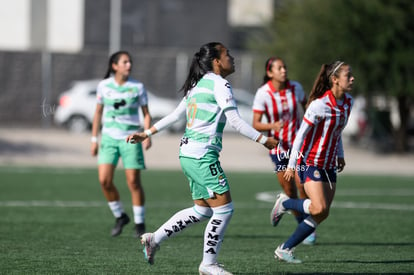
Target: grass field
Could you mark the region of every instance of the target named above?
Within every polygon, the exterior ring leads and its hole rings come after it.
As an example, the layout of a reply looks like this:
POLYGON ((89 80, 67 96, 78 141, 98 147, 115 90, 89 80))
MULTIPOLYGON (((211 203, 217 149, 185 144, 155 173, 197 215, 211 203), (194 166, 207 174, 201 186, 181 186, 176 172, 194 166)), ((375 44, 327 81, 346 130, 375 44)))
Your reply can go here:
MULTIPOLYGON (((154 266, 148 265, 144 260, 138 240, 133 237, 133 225, 128 225, 121 236, 114 238, 109 236, 114 220, 105 202, 98 183, 96 169, 18 168, 2 167, 0 171, 0 274, 197 274, 202 252, 203 224, 190 228, 177 237, 163 243, 156 257, 154 266)), ((414 182, 412 178, 391 176, 340 176, 334 206, 328 219, 317 229, 318 235, 317 246, 300 245, 296 250, 296 256, 305 262, 298 265, 276 262, 273 257, 274 249, 292 233, 296 225, 293 217, 287 214, 276 229, 271 226, 268 217, 273 204, 272 199, 280 188, 271 173, 246 173, 226 172, 230 182, 235 209, 235 213, 226 233, 219 259, 228 269, 236 274, 276 274, 323 273, 327 274, 352 273, 414 273, 414 182), (256 199, 263 198, 270 201, 256 199)), ((187 183, 181 171, 144 171, 142 176, 147 198, 146 224, 148 230, 153 231, 179 209, 192 205, 187 183)), ((116 181, 128 213, 132 212, 129 194, 125 182, 123 171, 119 170, 116 175, 116 181)))

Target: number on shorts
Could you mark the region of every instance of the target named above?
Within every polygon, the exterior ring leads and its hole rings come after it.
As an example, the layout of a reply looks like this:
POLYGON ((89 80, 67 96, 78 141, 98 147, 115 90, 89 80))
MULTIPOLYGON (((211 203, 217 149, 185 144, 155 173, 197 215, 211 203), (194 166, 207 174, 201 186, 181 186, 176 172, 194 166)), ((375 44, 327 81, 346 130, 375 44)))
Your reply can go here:
POLYGON ((217 172, 221 173, 223 172, 222 167, 221 169, 220 163, 218 160, 216 163, 212 164, 209 166, 210 170, 212 176, 215 176, 219 173, 217 172))

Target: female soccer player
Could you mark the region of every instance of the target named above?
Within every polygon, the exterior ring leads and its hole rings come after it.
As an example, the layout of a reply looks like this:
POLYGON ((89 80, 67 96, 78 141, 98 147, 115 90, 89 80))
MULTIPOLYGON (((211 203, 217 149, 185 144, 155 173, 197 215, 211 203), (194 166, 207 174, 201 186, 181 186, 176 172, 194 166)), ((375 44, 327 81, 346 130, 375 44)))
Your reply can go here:
POLYGON ((341 134, 348 120, 352 106, 353 100, 349 93, 352 89, 354 78, 350 65, 340 61, 327 65, 323 65, 314 83, 309 99, 304 117, 294 142, 287 170, 284 177, 288 181, 294 178, 296 168, 298 167, 297 160, 299 156, 303 159, 300 168, 305 165, 305 169, 297 169, 309 199, 299 199, 289 198, 285 193, 280 193, 274 207, 273 214, 276 226, 283 214, 289 210, 293 210, 310 215, 297 226, 296 230, 287 241, 277 247, 275 251, 275 258, 291 263, 300 263, 301 261, 293 256, 293 249, 316 229, 318 225, 328 217, 330 207, 334 197, 336 186, 336 173, 342 171, 345 165, 341 134))
MULTIPOLYGON (((144 203, 144 191, 141 183, 140 170, 145 168, 144 158, 141 144, 126 144, 125 139, 128 135, 137 131, 140 127, 139 112, 140 107, 144 116, 144 128, 148 129, 151 124, 151 119, 148 107, 147 94, 143 84, 131 78, 130 74, 132 67, 132 62, 129 53, 125 51, 121 51, 111 54, 105 79, 98 84, 97 91, 97 104, 92 127, 91 154, 96 157, 99 147, 98 168, 99 180, 105 197, 112 212, 116 219, 111 235, 116 237, 121 233, 123 228, 130 220, 122 205, 118 191, 113 182, 114 171, 121 156, 128 186, 131 193, 136 236, 140 237, 145 231, 144 218, 145 214, 144 203), (98 143, 98 135, 102 123, 102 135, 100 147, 98 143)), ((144 149, 149 149, 152 142, 148 139, 143 143, 144 149)))
MULTIPOLYGON (((269 151, 270 157, 274 165, 278 180, 285 194, 291 198, 297 198, 297 189, 299 189, 301 198, 307 198, 302 186, 297 175, 294 181, 286 181, 283 177, 287 167, 289 159, 289 154, 301 120, 306 102, 306 97, 300 82, 288 80, 288 70, 282 58, 278 57, 270 57, 265 64, 265 73, 262 86, 258 88, 253 104, 253 127, 259 131, 267 131, 267 136, 271 136, 279 140, 278 147, 269 151), (264 115, 267 121, 261 122, 264 115)), ((314 244, 316 236, 313 232, 308 238, 303 241, 307 244, 314 244)), ((304 219, 304 215, 293 210, 293 212, 299 224, 304 219)), ((275 226, 272 214, 271 216, 271 224, 275 226)))
POLYGON ((277 146, 278 141, 270 137, 265 137, 240 118, 230 83, 224 78, 234 72, 234 61, 227 48, 220 43, 212 42, 202 46, 198 52, 194 55, 188 76, 182 88, 184 97, 173 113, 165 117, 143 133, 138 133, 128 136, 126 142, 140 142, 171 125, 178 120, 185 117, 187 122, 185 132, 181 140, 179 157, 183 173, 187 176, 195 206, 179 211, 153 233, 146 233, 141 238, 141 242, 144 246, 144 254, 146 259, 150 264, 154 264, 154 255, 161 242, 176 235, 186 228, 202 221, 209 220, 205 229, 203 253, 203 258, 199 268, 200 274, 232 274, 217 263, 217 259, 223 239, 226 228, 230 221, 233 211, 233 206, 228 181, 218 159, 222 146, 223 129, 227 120, 238 131, 243 135, 262 144, 268 149, 272 149, 277 146))

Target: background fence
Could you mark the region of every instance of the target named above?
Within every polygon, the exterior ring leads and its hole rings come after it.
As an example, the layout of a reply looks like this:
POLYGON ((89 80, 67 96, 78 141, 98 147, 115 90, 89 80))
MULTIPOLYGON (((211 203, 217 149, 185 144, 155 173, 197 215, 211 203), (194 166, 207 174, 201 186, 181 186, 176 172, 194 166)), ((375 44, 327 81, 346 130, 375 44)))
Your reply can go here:
MULTIPOLYGON (((49 125, 51 123, 44 123, 44 119, 51 120, 50 116, 44 116, 44 107, 53 110, 57 106, 59 94, 69 88, 72 81, 97 78, 102 78, 107 68, 108 56, 108 51, 84 51, 78 54, 71 54, 32 52, 0 52, 0 69, 4 73, 0 75, 0 125, 30 125, 34 126, 49 125)), ((133 61, 133 77, 143 82, 148 89, 157 95, 172 98, 178 98, 182 96, 178 91, 187 76, 189 66, 194 52, 184 51, 179 49, 141 50, 130 50, 133 61)), ((234 88, 243 89, 253 93, 261 83, 265 58, 261 58, 248 53, 231 51, 235 59, 236 72, 228 78, 234 88)))

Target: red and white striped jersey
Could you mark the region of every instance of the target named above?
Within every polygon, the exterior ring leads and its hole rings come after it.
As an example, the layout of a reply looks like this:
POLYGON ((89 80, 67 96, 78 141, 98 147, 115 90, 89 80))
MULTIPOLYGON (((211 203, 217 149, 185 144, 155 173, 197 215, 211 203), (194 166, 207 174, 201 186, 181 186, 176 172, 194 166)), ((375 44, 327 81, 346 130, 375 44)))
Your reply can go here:
POLYGON ((343 157, 343 153, 341 135, 342 131, 346 125, 350 114, 353 102, 352 96, 346 93, 343 100, 337 101, 329 89, 323 96, 313 101, 307 109, 304 115, 303 121, 297 134, 293 145, 289 163, 289 168, 293 168, 297 165, 296 161, 299 157, 303 159, 307 165, 314 166, 324 169, 331 169, 336 167, 336 156, 343 157))
POLYGON ((284 152, 288 152, 292 145, 295 138, 296 132, 299 127, 300 119, 300 106, 306 102, 306 97, 301 84, 295 81, 288 81, 286 89, 277 91, 270 80, 267 83, 263 85, 257 90, 253 104, 253 112, 257 112, 263 114, 269 123, 273 123, 282 120, 284 124, 282 128, 279 132, 272 130, 268 131, 267 136, 277 138, 280 142, 277 148, 270 150, 270 154, 276 154, 280 151, 284 152))

